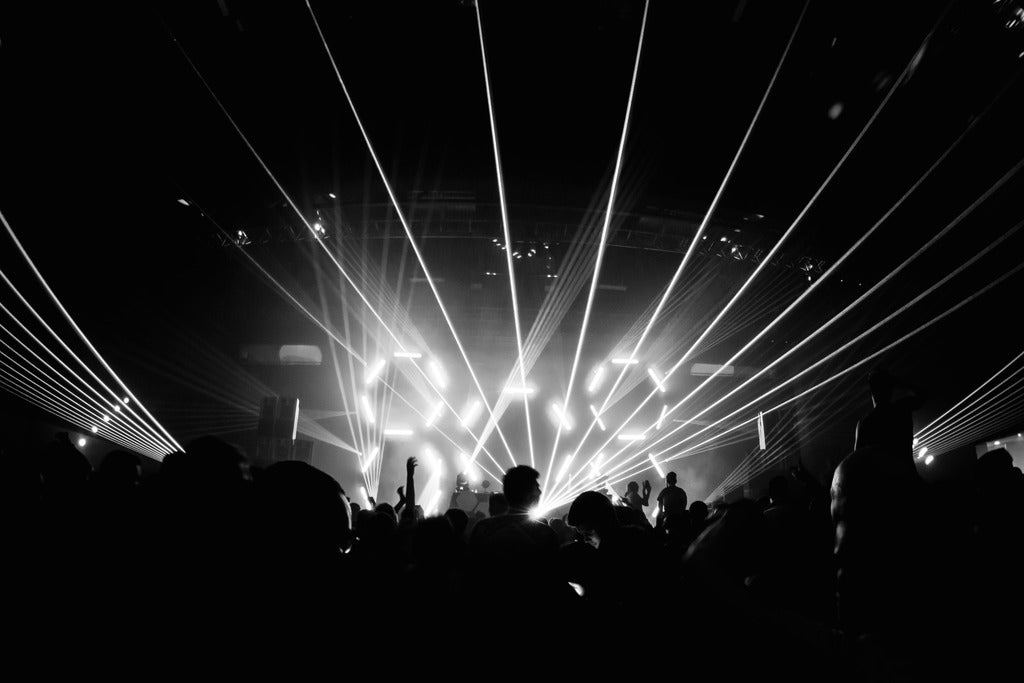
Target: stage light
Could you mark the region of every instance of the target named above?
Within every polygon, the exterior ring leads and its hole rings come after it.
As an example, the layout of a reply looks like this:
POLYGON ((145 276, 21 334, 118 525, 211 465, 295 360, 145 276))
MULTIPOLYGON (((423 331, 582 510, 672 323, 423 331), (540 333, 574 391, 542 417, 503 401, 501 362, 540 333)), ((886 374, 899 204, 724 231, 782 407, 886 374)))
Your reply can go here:
POLYGON ((584 587, 580 584, 572 582, 568 582, 570 586, 576 593, 580 598, 584 597, 584 587))
POLYGON ((368 398, 365 394, 361 396, 361 404, 363 408, 365 418, 370 425, 375 424, 375 418, 373 408, 368 398))
POLYGON ((336 194, 332 192, 329 192, 328 195, 332 200, 337 198, 336 194))
POLYGON ((573 460, 573 454, 566 455, 566 457, 562 465, 559 469, 556 475, 555 480, 556 485, 561 482, 568 470, 573 460))
POLYGON ((393 354, 395 358, 418 359, 422 357, 421 353, 413 351, 400 351, 393 354))
POLYGON ((660 393, 665 393, 666 387, 664 383, 664 379, 659 376, 656 370, 652 367, 648 367, 647 371, 650 377, 658 389, 660 393))
POLYGON ((918 455, 918 459, 924 458, 928 450, 927 446, 921 448, 918 455))
POLYGON ((427 369, 435 385, 442 390, 446 389, 448 385, 448 377, 444 369, 438 361, 431 359, 428 363, 427 369))
POLYGON ((602 365, 596 369, 588 386, 588 392, 591 394, 595 393, 600 387, 603 382, 605 374, 605 367, 602 365))
POLYGON ((77 446, 81 448, 85 446, 86 444, 86 439, 81 437, 77 440, 77 446))
POLYGON ((913 440, 912 446, 915 447, 917 447, 919 443, 919 439, 915 437, 913 440))
POLYGON ((99 431, 97 426, 92 426, 91 429, 92 433, 98 433, 98 431, 99 431))
POLYGON ((928 455, 925 459, 925 465, 927 466, 931 465, 934 460, 934 456, 932 455, 928 455))
POLYGON ((530 520, 537 521, 543 518, 544 513, 544 509, 539 505, 529 510, 528 515, 530 520))
POLYGON ((364 384, 367 386, 371 385, 379 376, 387 364, 384 359, 379 359, 366 369, 364 376, 364 384))
POLYGON ((103 417, 104 422, 108 422, 109 423, 111 418, 110 417, 110 416, 105 414, 103 417))
POLYGON ((425 427, 428 428, 432 427, 433 425, 442 414, 444 407, 444 402, 439 400, 435 405, 425 420, 425 427))
POLYGON ((596 422, 601 431, 606 431, 606 427, 602 420, 601 421, 600 415, 592 403, 589 407, 591 411, 594 416, 596 422))
POLYGON ((127 405, 129 402, 129 397, 125 396, 122 400, 125 405, 127 405))
POLYGON ((842 102, 836 102, 830 107, 828 112, 828 116, 830 120, 835 120, 842 114, 844 107, 842 102))
POLYGON ((176 201, 180 204, 187 207, 191 205, 190 204, 187 200, 183 198, 180 198, 176 201))
POLYGON ((665 473, 662 468, 660 464, 656 459, 653 453, 648 453, 648 457, 650 461, 654 467, 659 477, 663 479, 665 478, 665 473))
POLYGON ((384 436, 393 438, 398 437, 408 437, 413 435, 413 430, 408 428, 386 428, 383 432, 384 436))
POLYGON ((619 441, 636 442, 641 441, 645 438, 643 434, 633 433, 620 433, 617 437, 619 441))
POLYGON ((116 412, 120 412, 120 407, 119 405, 115 405, 114 407, 114 411, 116 412))
POLYGON ((560 403, 556 402, 552 402, 549 407, 549 414, 555 426, 567 432, 571 432, 574 424, 570 414, 564 409, 560 403))
POLYGON ((361 468, 361 471, 364 475, 370 467, 370 466, 375 459, 379 453, 380 449, 375 446, 370 452, 368 456, 365 460, 361 468))
POLYGON ((326 234, 326 230, 323 225, 319 222, 313 222, 312 227, 317 237, 322 237, 326 234))
POLYGON ((998 447, 999 446, 1001 445, 1001 441, 1000 440, 996 440, 995 442, 994 440, 994 445, 998 447))
POLYGON ((668 406, 663 403, 659 417, 655 424, 656 430, 660 430, 663 424, 663 422, 668 410, 668 406))
POLYGON ((248 238, 247 233, 243 230, 237 230, 236 235, 235 243, 239 246, 245 246, 251 244, 251 240, 248 238))
POLYGON ((622 357, 618 358, 613 358, 611 362, 617 365, 635 365, 639 363, 639 360, 635 358, 622 357))
POLYGON ((464 408, 460 417, 461 423, 467 431, 471 429, 480 416, 483 407, 480 399, 471 399, 464 408))

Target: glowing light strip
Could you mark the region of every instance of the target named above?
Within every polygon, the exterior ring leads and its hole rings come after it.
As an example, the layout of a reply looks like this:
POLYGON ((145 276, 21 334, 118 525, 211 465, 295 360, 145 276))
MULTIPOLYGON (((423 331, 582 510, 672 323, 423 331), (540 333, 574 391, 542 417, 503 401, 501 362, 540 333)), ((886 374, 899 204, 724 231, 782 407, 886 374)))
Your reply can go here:
MULTIPOLYGON (((509 282, 513 311, 513 315, 521 383, 522 387, 526 388, 526 377, 521 326, 516 283, 511 248, 512 243, 508 220, 508 215, 501 161, 496 129, 496 123, 487 62, 479 0, 475 4, 483 70, 495 164, 503 233, 505 242, 510 248, 504 250, 509 276, 509 282)), ((528 393, 523 393, 524 406, 531 467, 536 465, 528 393)))
POLYGON ((517 386, 515 387, 507 387, 504 389, 504 393, 515 396, 529 396, 535 394, 535 388, 526 386, 517 386))
POLYGON ((633 358, 612 358, 611 363, 615 365, 629 366, 638 364, 640 360, 633 358))
POLYGON ((465 407, 464 411, 460 415, 460 421, 467 430, 470 430, 475 422, 479 418, 482 407, 481 401, 478 399, 474 399, 465 407))
MULTIPOLYGON (((130 399, 136 403, 142 411, 163 435, 160 440, 166 442, 171 450, 184 450, 177 442, 137 399, 126 385, 93 345, 57 297, 19 240, 5 217, 0 211, 0 219, 18 250, 55 305, 78 336, 106 371, 115 381, 130 399)), ((117 398, 117 394, 98 378, 94 377, 101 386, 117 398)), ((92 371, 79 359, 80 364, 92 375, 92 371)), ((144 422, 151 429, 153 427, 144 422)), ((62 346, 66 347, 61 340, 62 346)))
POLYGON ((422 354, 419 352, 410 351, 402 352, 400 351, 393 354, 394 358, 409 359, 418 359, 422 357, 422 354))
POLYGON ((372 425, 376 423, 373 407, 367 395, 363 394, 360 398, 361 404, 364 412, 364 416, 367 422, 372 425))
POLYGON ((621 441, 634 442, 643 441, 646 437, 641 433, 621 433, 617 435, 617 439, 621 441))
MULTIPOLYGON (((400 205, 359 115, 352 98, 343 79, 311 5, 308 0, 306 4, 326 53, 365 142, 369 153, 376 167, 404 231, 442 314, 484 406, 491 416, 493 412, 462 343, 442 299, 400 205)), ((514 465, 515 460, 513 453, 499 425, 495 423, 495 429, 514 465)))
POLYGON ((661 393, 665 393, 666 387, 664 382, 664 378, 659 377, 656 371, 653 367, 648 367, 647 371, 649 376, 654 383, 656 387, 661 393))
POLYGON ((1018 394, 1012 398, 1014 403, 998 412, 980 416, 974 424, 968 425, 961 430, 947 435, 941 439, 929 443, 927 447, 932 451, 940 453, 989 435, 999 427, 1015 425, 1019 417, 1024 411, 1024 407, 1020 403, 1023 394, 1018 394))
POLYGON ((570 454, 566 456, 562 465, 559 469, 555 477, 555 482, 557 483, 561 481, 564 477, 567 472, 569 467, 571 464, 574 456, 570 454))
POLYGON ((650 461, 654 467, 659 477, 663 479, 665 478, 665 473, 663 469, 657 460, 653 453, 648 453, 648 457, 650 461))
MULTIPOLYGON (((626 110, 610 187, 608 199, 586 305, 569 377, 565 398, 562 403, 567 413, 578 368, 582 348, 584 343, 606 249, 616 194, 623 161, 623 154, 629 128, 637 78, 644 40, 650 0, 645 0, 644 10, 632 75, 626 110)), ((558 426, 545 475, 543 490, 547 489, 547 484, 563 430, 563 420, 558 426)))
POLYGON ((668 406, 663 403, 659 417, 655 424, 656 429, 659 430, 662 428, 663 422, 668 410, 668 406))
POLYGON ((364 386, 370 386, 378 378, 386 366, 386 362, 382 359, 378 359, 367 369, 364 375, 364 386))
POLYGON ((600 388, 606 371, 605 366, 602 365, 597 368, 588 386, 588 393, 593 394, 600 388))
POLYGON ((412 429, 404 428, 390 428, 382 430, 385 437, 406 437, 411 436, 415 433, 412 429))
POLYGON ((602 432, 606 429, 604 422, 601 420, 600 415, 592 403, 589 407, 594 417, 596 423, 602 432))

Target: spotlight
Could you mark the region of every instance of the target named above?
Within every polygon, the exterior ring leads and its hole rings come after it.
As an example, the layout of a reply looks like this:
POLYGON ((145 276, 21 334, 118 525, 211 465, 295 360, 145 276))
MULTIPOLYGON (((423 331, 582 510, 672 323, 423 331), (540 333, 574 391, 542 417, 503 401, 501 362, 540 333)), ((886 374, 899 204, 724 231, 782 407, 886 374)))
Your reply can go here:
POLYGON ((915 447, 917 447, 919 443, 919 440, 916 436, 913 440, 912 446, 915 447))
POLYGON ((544 510, 539 506, 537 506, 528 511, 528 515, 531 520, 537 521, 543 518, 544 510))
POLYGON ((600 417, 600 415, 592 403, 589 407, 595 419, 597 424, 601 431, 606 431, 606 427, 600 417))
POLYGON ((921 448, 918 455, 918 459, 924 458, 928 450, 927 446, 921 448))
POLYGON ((247 234, 244 230, 237 230, 236 235, 235 244, 238 246, 245 246, 251 244, 251 240, 249 238, 247 234))
POLYGON ((98 427, 96 426, 92 426, 91 429, 92 433, 98 433, 98 427))
POLYGON ((180 204, 187 207, 191 205, 190 204, 187 200, 183 198, 180 198, 176 201, 180 204))
POLYGON ((844 107, 843 102, 836 102, 829 108, 828 112, 828 116, 830 120, 835 120, 842 114, 844 107))
POLYGON ((927 466, 931 465, 934 461, 934 456, 932 455, 928 455, 925 459, 925 465, 927 466))
POLYGON ((80 449, 86 445, 86 440, 84 437, 80 437, 77 441, 77 444, 80 449))
POLYGON ((105 414, 103 417, 104 422, 110 422, 110 416, 105 414))
POLYGON ((115 405, 114 407, 114 411, 116 412, 120 412, 120 407, 119 405, 115 405))
POLYGON ((400 351, 393 354, 395 358, 414 359, 418 359, 422 357, 421 353, 413 351, 406 351, 404 352, 400 351))
POLYGON ((386 364, 386 363, 383 359, 379 359, 366 369, 364 377, 364 384, 367 386, 371 385, 377 378, 383 370, 386 364))
POLYGON ((122 400, 125 405, 126 405, 129 403, 129 399, 128 397, 124 397, 122 400))
POLYGON ((331 192, 330 192, 326 194, 333 200, 338 198, 337 197, 335 193, 331 192))
POLYGON ((375 459, 379 453, 379 447, 374 447, 370 452, 368 456, 365 460, 361 468, 361 472, 365 474, 369 470, 370 466, 375 459))
POLYGON ((995 440, 994 443, 995 446, 1001 446, 1001 441, 999 440, 995 440))
POLYGON ((603 382, 605 371, 605 367, 602 365, 595 370, 587 389, 589 393, 593 394, 598 390, 603 382))
POLYGON ((464 427, 467 431, 471 429, 480 416, 483 407, 481 401, 478 399, 472 399, 464 408, 462 413, 460 419, 464 427))
POLYGON ((324 237, 326 234, 326 230, 322 223, 318 222, 313 222, 312 227, 317 237, 324 237))
POLYGON ((660 415, 657 421, 655 426, 656 430, 660 430, 662 426, 665 417, 667 413, 667 405, 663 404, 660 415))

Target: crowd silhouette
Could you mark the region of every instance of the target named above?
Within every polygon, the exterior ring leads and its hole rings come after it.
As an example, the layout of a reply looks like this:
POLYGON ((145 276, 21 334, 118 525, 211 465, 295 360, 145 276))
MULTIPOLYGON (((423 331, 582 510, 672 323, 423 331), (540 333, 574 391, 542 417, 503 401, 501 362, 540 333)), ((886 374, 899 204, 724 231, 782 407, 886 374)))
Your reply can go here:
POLYGON ((258 470, 227 443, 207 436, 164 458, 158 474, 144 479, 136 454, 111 451, 95 470, 66 437, 37 452, 4 450, 6 539, 14 572, 7 599, 20 632, 57 652, 89 633, 103 643, 188 637, 192 643, 226 643, 227 634, 245 634, 245 642, 273 642, 315 632, 351 652, 408 652, 413 643, 422 643, 438 665, 456 656, 463 667, 478 660, 526 675, 540 675, 546 665, 607 674, 625 660, 649 673, 854 680, 921 680, 1014 665, 1020 627, 1024 478, 1005 450, 993 450, 977 460, 972 475, 954 488, 932 488, 918 476, 906 443, 907 403, 889 403, 890 383, 872 378, 876 409, 858 425, 857 447, 836 466, 830 487, 799 466, 772 479, 764 497, 714 505, 691 501, 673 472, 668 473, 655 501, 657 516, 647 517, 652 484, 632 482, 620 501, 601 491, 586 491, 548 520, 530 516, 541 495, 539 472, 522 464, 505 471, 501 490, 471 514, 452 506, 441 516, 425 516, 417 498, 417 460, 408 459, 405 483, 390 500, 360 510, 332 477, 300 461, 282 461, 258 470))

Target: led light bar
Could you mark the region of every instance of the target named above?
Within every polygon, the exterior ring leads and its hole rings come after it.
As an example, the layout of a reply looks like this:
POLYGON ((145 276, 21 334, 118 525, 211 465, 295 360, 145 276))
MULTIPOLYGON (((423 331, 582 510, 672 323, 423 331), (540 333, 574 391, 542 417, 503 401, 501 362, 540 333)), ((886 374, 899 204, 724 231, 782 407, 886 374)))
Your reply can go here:
POLYGON ((665 473, 659 462, 656 459, 653 453, 648 453, 648 457, 657 472, 659 477, 663 479, 665 478, 665 473))
POLYGON ((370 425, 375 424, 375 417, 373 408, 368 397, 365 394, 360 397, 361 403, 364 413, 364 417, 370 425))
POLYGON ((375 447, 370 451, 369 456, 365 459, 360 471, 364 474, 366 473, 375 459, 379 453, 379 447, 375 447))
POLYGON ((413 430, 408 428, 387 428, 383 430, 384 436, 389 437, 407 437, 413 435, 413 430))
POLYGON ((386 363, 383 359, 379 359, 370 366, 367 369, 364 376, 364 384, 367 386, 371 385, 379 376, 385 367, 386 363))
POLYGON ((616 437, 621 441, 632 442, 636 442, 644 440, 644 435, 639 433, 621 433, 616 437))
POLYGON ((599 390, 600 386, 602 385, 606 370, 605 366, 602 365, 597 368, 592 377, 587 389, 590 394, 592 394, 599 390))
POLYGON ((635 365, 639 363, 639 360, 635 358, 621 357, 623 358, 614 358, 610 361, 616 365, 635 365))
POLYGON ((400 351, 393 354, 394 358, 407 359, 418 359, 422 357, 422 355, 420 352, 410 351, 400 351))

